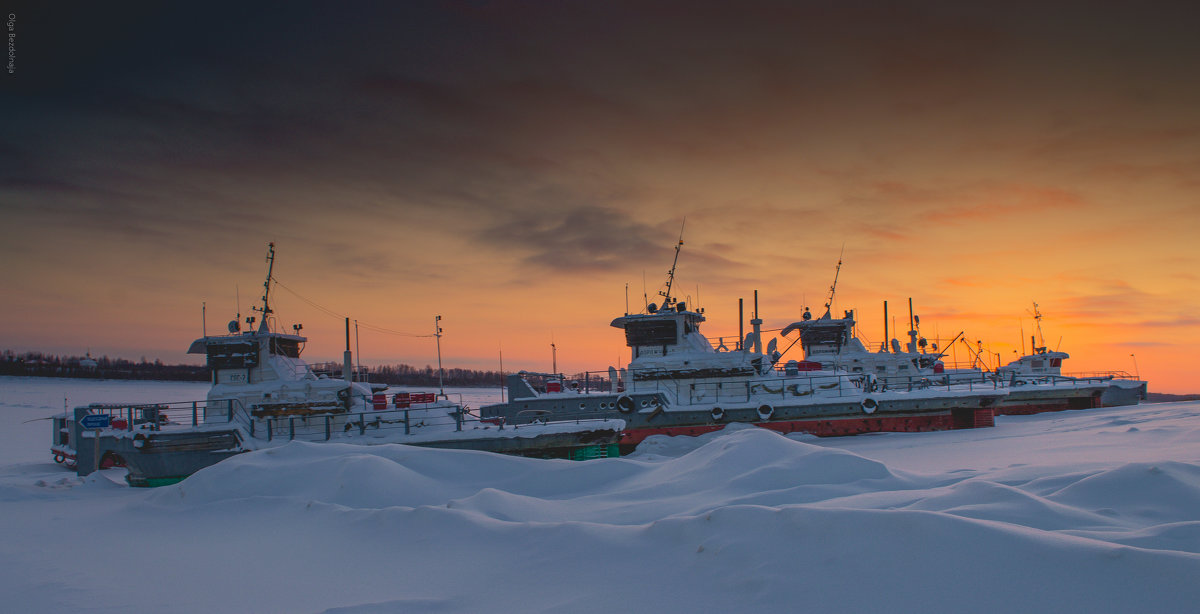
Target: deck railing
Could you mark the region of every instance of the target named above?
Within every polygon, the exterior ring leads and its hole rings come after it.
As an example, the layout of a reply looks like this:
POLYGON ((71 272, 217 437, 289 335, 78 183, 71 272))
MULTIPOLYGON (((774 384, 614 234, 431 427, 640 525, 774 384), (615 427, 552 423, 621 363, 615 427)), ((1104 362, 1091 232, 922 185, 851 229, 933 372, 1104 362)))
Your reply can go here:
MULTIPOLYGON (((254 416, 237 398, 209 403, 205 401, 125 404, 93 404, 83 407, 88 415, 109 415, 111 430, 139 430, 159 431, 192 428, 203 424, 226 425, 238 428, 251 438, 272 441, 276 439, 318 441, 368 436, 374 433, 402 431, 406 435, 437 430, 446 431, 452 425, 455 431, 462 431, 464 426, 505 429, 522 427, 502 420, 482 422, 461 403, 440 403, 414 404, 410 407, 355 412, 333 411, 302 415, 254 416)), ((574 422, 612 419, 598 412, 553 413, 536 411, 534 422, 574 422)))
POLYGON ((204 401, 191 401, 152 403, 104 404, 94 403, 83 407, 88 415, 109 415, 111 428, 132 431, 137 427, 160 431, 166 425, 184 425, 195 426, 211 422, 228 422, 235 419, 239 409, 245 409, 237 398, 211 403, 204 401))

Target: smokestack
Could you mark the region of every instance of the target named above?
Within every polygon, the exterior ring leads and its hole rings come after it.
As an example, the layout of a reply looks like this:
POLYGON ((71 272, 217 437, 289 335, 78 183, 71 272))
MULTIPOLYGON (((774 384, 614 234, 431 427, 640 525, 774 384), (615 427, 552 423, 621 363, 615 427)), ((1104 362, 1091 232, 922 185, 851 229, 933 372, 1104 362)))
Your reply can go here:
POLYGON ((348 382, 353 381, 352 360, 352 356, 350 348, 350 320, 347 316, 345 320, 346 334, 346 348, 344 352, 343 379, 348 382))
POLYGON ((762 353, 761 332, 761 327, 762 321, 759 317, 758 308, 758 291, 755 289, 754 296, 754 310, 751 322, 754 334, 754 346, 753 350, 757 353, 762 353))
POLYGON ((888 319, 888 304, 886 300, 883 303, 884 329, 883 341, 882 344, 881 351, 886 351, 887 349, 889 336, 888 319))
POLYGON ((739 334, 737 342, 737 346, 739 350, 743 350, 744 332, 744 299, 739 297, 739 334))

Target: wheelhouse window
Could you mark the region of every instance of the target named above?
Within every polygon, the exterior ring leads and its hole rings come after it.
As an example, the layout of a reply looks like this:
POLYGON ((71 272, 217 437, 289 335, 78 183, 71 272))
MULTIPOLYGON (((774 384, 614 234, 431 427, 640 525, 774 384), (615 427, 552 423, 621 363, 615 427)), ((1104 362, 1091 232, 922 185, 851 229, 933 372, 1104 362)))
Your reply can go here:
POLYGON ((255 367, 258 363, 258 347, 253 341, 240 341, 232 343, 209 343, 206 348, 207 352, 207 366, 215 370, 222 369, 237 369, 255 367))
POLYGON ((814 326, 801 329, 802 342, 804 346, 823 345, 832 345, 838 347, 845 345, 847 341, 845 331, 841 326, 832 327, 830 326, 814 326))
POLYGON ((299 358, 300 354, 299 342, 289 339, 271 338, 270 350, 273 355, 279 355, 294 358, 299 358))
POLYGON ((677 329, 677 323, 673 320, 664 320, 660 321, 630 322, 626 324, 625 329, 627 345, 631 347, 638 346, 669 345, 676 345, 677 329))

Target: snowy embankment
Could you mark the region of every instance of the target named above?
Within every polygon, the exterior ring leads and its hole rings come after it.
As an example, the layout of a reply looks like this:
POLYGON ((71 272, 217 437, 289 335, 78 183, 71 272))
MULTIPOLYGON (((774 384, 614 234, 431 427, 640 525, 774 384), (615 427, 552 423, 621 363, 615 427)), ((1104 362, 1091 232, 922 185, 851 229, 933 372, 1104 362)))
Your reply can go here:
POLYGON ((8 611, 505 612, 722 611, 1193 612, 1200 593, 1200 403, 1177 403, 1001 418, 994 429, 937 433, 872 435, 838 439, 790 438, 752 427, 737 427, 696 438, 650 438, 630 457, 579 462, 525 459, 474 452, 404 447, 297 443, 234 457, 174 486, 145 490, 125 488, 103 474, 80 480, 39 458, 0 466, 0 507, 12 530, 0 547, 0 601, 8 611))

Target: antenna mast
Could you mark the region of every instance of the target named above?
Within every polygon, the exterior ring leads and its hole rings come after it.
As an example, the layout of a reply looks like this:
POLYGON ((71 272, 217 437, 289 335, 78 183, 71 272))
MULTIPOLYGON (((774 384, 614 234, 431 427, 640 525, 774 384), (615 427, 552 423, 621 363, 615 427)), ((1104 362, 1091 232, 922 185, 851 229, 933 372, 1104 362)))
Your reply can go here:
POLYGON ((686 223, 686 218, 684 218, 681 228, 680 236, 675 248, 675 254, 672 266, 668 273, 668 278, 665 291, 658 293, 664 297, 664 308, 673 303, 671 296, 671 290, 680 251, 683 244, 683 238, 684 227, 686 223))
POLYGON ((262 313, 262 318, 260 325, 259 332, 268 332, 268 315, 274 312, 269 308, 269 298, 270 282, 272 277, 273 265, 275 255, 274 250, 274 243, 270 242, 267 258, 268 266, 268 272, 264 285, 263 308, 251 308, 262 313))
MULTIPOLYGON (((1045 344, 1041 324, 1042 314, 1040 313, 1038 304, 1034 301, 1033 306, 1033 311, 1032 313, 1036 323, 1037 328, 1038 340, 1044 350, 1045 344)), ((1031 353, 1037 353, 1037 349, 1032 349, 1031 353)))
POLYGON ((834 279, 831 285, 829 297, 825 305, 826 311, 823 318, 831 318, 831 307, 836 291, 836 287, 842 264, 842 255, 844 255, 844 246, 843 244, 841 253, 839 255, 839 259, 836 266, 834 279))

